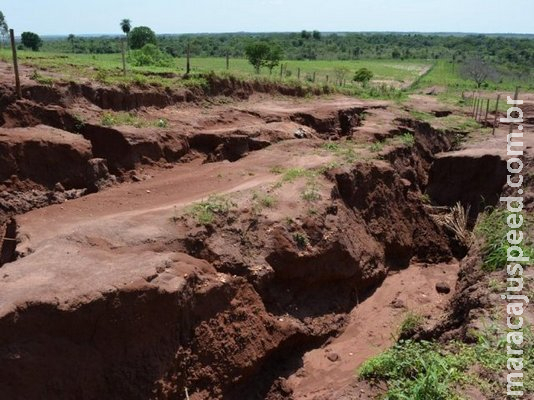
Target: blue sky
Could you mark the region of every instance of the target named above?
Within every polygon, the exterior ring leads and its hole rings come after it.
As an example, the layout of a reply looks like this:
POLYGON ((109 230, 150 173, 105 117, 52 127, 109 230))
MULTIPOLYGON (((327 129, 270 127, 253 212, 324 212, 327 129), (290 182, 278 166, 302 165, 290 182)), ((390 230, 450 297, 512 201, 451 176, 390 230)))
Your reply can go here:
POLYGON ((130 18, 135 26, 148 25, 158 33, 235 32, 242 31, 255 32, 316 30, 325 31, 410 31, 431 32, 534 33, 534 0, 516 0, 508 2, 501 0, 186 0, 10 0, 1 0, 0 6, 10 26, 18 33, 30 30, 42 35, 49 34, 119 33, 118 23, 123 18, 130 18))

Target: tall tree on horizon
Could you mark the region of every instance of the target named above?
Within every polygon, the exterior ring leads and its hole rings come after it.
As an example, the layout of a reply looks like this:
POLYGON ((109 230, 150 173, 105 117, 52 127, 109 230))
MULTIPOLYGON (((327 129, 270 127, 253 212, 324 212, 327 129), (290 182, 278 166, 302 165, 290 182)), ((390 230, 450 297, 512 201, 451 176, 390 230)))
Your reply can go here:
POLYGON ((9 30, 7 22, 3 13, 3 12, 0 11, 0 34, 2 37, 2 47, 5 47, 6 36, 8 35, 8 30, 9 30))
POLYGON ((75 35, 73 34, 69 34, 67 40, 70 42, 72 51, 74 54, 75 50, 74 48, 75 40, 75 35))
POLYGON ((124 19, 120 22, 120 26, 124 34, 126 35, 127 47, 128 53, 130 48, 129 43, 129 34, 131 30, 131 20, 129 19, 124 19))

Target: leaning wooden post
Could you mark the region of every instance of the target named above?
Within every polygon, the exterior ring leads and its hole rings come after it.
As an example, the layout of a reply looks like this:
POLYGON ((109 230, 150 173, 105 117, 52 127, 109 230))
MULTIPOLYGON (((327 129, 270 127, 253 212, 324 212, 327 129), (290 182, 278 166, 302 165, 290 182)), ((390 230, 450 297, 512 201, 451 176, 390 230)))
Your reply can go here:
MULTIPOLYGON (((519 86, 516 86, 514 97, 514 105, 517 104, 519 88, 519 86)), ((510 123, 509 130, 509 134, 511 134, 513 130, 514 124, 512 123, 510 123)))
POLYGON ((476 121, 477 118, 479 102, 479 98, 477 98, 475 102, 475 109, 473 115, 476 121))
POLYGON ((18 63, 17 52, 16 47, 14 29, 9 29, 10 35, 11 45, 12 49, 13 61, 15 77, 16 91, 17 97, 22 100, 22 94, 19 74, 18 63))
POLYGON ((125 77, 127 73, 126 66, 125 48, 125 43, 123 38, 121 41, 122 63, 123 67, 123 74, 125 77))
POLYGON ((489 109, 490 104, 490 100, 489 98, 487 99, 486 108, 485 116, 484 120, 485 124, 487 124, 489 109))
POLYGON ((316 77, 316 73, 314 70, 313 74, 313 78, 312 78, 314 83, 315 83, 316 77))
POLYGON ((484 103, 484 99, 481 99, 481 101, 479 111, 479 122, 482 122, 483 109, 484 103))
POLYGON ((472 103, 471 115, 474 116, 475 111, 476 107, 476 100, 475 95, 473 92, 472 103))
POLYGON ((301 71, 300 66, 297 71, 297 79, 300 80, 301 71))
POLYGON ((326 75, 326 82, 328 85, 329 81, 329 75, 326 75))
POLYGON ((498 117, 498 109, 500 98, 500 96, 502 95, 498 94, 496 102, 495 111, 493 127, 492 135, 495 135, 496 126, 498 117))

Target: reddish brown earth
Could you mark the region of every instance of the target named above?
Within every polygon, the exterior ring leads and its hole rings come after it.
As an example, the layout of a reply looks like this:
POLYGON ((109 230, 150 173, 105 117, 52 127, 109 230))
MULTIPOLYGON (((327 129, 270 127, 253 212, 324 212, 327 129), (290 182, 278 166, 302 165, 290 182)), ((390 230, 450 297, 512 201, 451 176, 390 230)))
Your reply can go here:
POLYGON ((355 370, 364 360, 390 345, 405 312, 417 311, 426 316, 426 324, 436 330, 442 313, 449 310, 459 267, 457 243, 434 221, 422 199, 427 190, 437 206, 498 195, 503 185, 491 177, 503 173, 502 156, 479 148, 441 154, 453 149, 455 135, 412 120, 401 108, 387 102, 367 102, 339 96, 328 99, 273 98, 235 82, 213 81, 212 94, 230 96, 230 102, 200 101, 197 94, 135 89, 129 91, 72 84, 50 88, 24 81, 25 100, 15 101, 8 86, 2 87, 0 142, 1 187, 0 202, 5 227, 0 232, 3 265, 0 269, 0 393, 8 399, 184 399, 187 391, 191 399, 294 399, 369 398, 377 392, 354 379, 355 370), (146 120, 166 118, 167 128, 101 127, 103 109, 133 109, 146 120), (234 204, 228 213, 216 216, 208 225, 200 225, 186 209, 211 194, 225 194, 234 204), (389 145, 376 155, 367 146, 375 139, 393 138, 405 131, 414 132, 415 146, 389 145), (349 161, 324 147, 325 140, 358 147, 358 156, 349 161), (321 169, 313 178, 303 176, 284 181, 277 169, 321 169), (447 295, 437 293, 436 283, 446 282, 453 290, 447 295), (275 204, 262 205, 260 196, 271 196, 275 204), (302 199, 311 184, 314 199, 302 199))

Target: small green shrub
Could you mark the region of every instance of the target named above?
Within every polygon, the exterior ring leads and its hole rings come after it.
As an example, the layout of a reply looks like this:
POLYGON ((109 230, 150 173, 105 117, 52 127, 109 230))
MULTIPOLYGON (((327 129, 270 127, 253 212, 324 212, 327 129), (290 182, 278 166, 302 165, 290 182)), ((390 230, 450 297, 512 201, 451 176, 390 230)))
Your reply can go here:
POLYGON ((385 146, 385 142, 383 141, 378 141, 373 143, 372 143, 370 147, 370 151, 376 153, 382 151, 385 146))
POLYGON ((186 210, 186 214, 192 217, 200 224, 207 225, 212 223, 217 215, 227 215, 231 208, 237 206, 232 201, 225 197, 214 195, 205 200, 194 204, 186 210))
POLYGON ((49 77, 46 77, 42 75, 36 70, 35 69, 30 77, 30 79, 35 81, 40 84, 49 86, 53 85, 54 81, 53 78, 49 77))
POLYGON ((302 168, 290 168, 285 171, 282 180, 285 182, 292 182, 296 180, 297 178, 309 175, 310 171, 307 170, 302 168))
POLYGON ((171 56, 166 53, 162 52, 157 46, 151 43, 149 43, 144 45, 141 49, 132 51, 131 59, 132 65, 139 67, 146 66, 170 67, 174 66, 174 60, 171 56))
POLYGON ((403 337, 402 336, 406 334, 412 333, 418 329, 423 326, 424 321, 424 317, 419 314, 412 312, 408 312, 405 316, 402 322, 399 327, 399 336, 403 337))
POLYGON ((297 232, 293 234, 293 238, 299 249, 304 249, 308 246, 309 242, 307 235, 305 233, 297 232))
POLYGON ((307 202, 311 203, 316 201, 320 199, 321 197, 316 184, 314 181, 309 181, 301 195, 301 198, 307 202))
POLYGON ((272 195, 265 193, 260 193, 254 192, 252 198, 254 204, 254 208, 258 211, 263 208, 271 208, 275 206, 277 202, 276 197, 275 199, 272 195))
POLYGON ((408 132, 404 132, 400 137, 401 142, 407 147, 413 147, 415 143, 415 139, 414 135, 408 132))
POLYGON ((155 127, 163 128, 167 128, 168 126, 168 121, 166 119, 160 118, 162 119, 157 120, 155 124, 157 126, 155 127))

